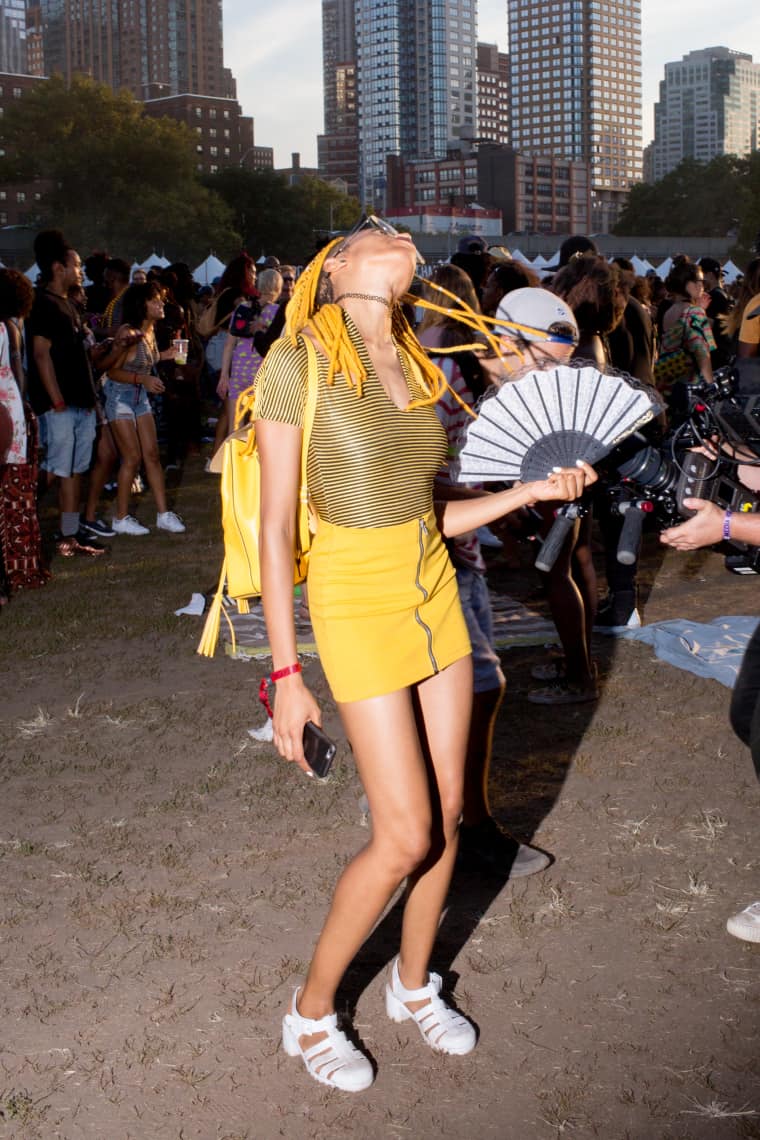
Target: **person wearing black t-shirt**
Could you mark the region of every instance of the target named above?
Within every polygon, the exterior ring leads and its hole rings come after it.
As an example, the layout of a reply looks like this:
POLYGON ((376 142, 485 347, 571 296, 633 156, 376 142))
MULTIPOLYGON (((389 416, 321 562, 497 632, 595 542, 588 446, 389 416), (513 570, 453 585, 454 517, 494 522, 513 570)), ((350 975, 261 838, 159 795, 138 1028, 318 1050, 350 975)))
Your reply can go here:
POLYGON ((78 554, 101 555, 105 550, 81 530, 79 510, 81 475, 89 469, 96 429, 96 396, 90 366, 87 332, 78 309, 68 298, 69 288, 83 283, 79 254, 69 246, 60 231, 50 230, 39 233, 33 245, 40 276, 32 311, 26 325, 28 381, 28 394, 33 410, 39 417, 41 441, 45 450, 41 466, 48 474, 48 483, 59 480, 60 534, 57 541, 58 552, 67 556, 78 554))

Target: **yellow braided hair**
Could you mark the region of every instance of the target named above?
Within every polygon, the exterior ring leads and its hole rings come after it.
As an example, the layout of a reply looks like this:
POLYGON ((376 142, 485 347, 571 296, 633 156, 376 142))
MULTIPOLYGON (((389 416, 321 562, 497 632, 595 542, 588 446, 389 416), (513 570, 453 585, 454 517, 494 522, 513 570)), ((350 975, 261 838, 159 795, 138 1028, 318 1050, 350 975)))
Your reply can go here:
MULTIPOLYGON (((331 302, 320 303, 320 290, 323 285, 324 263, 345 239, 338 237, 323 247, 299 276, 286 310, 285 333, 295 347, 299 334, 309 328, 329 360, 327 383, 332 384, 337 374, 341 374, 349 385, 355 387, 360 397, 366 377, 366 370, 348 333, 342 308, 331 302)), ((420 344, 406 318, 401 303, 397 302, 392 307, 392 335, 397 345, 413 363, 427 395, 410 403, 409 408, 435 403, 445 390, 452 391, 443 374, 420 344)), ((498 341, 488 326, 499 322, 477 313, 455 295, 437 284, 425 282, 426 287, 436 289, 455 303, 456 309, 446 308, 408 294, 406 299, 411 303, 450 315, 481 334, 503 361, 498 341)), ((437 355, 468 349, 482 350, 484 344, 480 342, 470 345, 460 345, 453 349, 436 349, 437 355)))
MULTIPOLYGON (((348 333, 342 308, 331 302, 320 304, 319 294, 325 262, 344 239, 337 238, 323 248, 309 264, 299 277, 286 310, 285 333, 295 346, 299 333, 309 328, 323 349, 329 361, 327 383, 332 384, 336 375, 341 374, 349 385, 356 387, 357 395, 361 395, 363 384, 366 379, 366 370, 348 333)), ((433 363, 419 344, 404 314, 400 302, 392 307, 392 336, 401 350, 415 363, 427 397, 411 402, 412 407, 435 402, 447 386, 442 372, 433 363)))

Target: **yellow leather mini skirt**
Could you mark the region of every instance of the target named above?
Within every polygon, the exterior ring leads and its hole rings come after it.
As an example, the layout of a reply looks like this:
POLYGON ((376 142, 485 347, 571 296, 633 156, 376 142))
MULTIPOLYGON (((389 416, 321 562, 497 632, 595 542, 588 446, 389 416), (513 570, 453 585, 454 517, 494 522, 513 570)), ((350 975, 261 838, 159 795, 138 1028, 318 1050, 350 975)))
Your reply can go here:
POLYGON ((309 608, 322 666, 336 701, 343 703, 371 698, 404 688, 435 674, 472 651, 460 605, 455 572, 432 513, 391 527, 362 528, 335 526, 320 519, 310 555, 308 580, 309 608))

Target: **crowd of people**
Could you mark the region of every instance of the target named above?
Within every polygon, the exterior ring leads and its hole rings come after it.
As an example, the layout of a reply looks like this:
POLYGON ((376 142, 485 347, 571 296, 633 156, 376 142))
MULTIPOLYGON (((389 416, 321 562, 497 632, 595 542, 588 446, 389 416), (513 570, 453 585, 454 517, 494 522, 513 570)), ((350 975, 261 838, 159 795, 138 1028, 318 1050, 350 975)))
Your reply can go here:
MULTIPOLYGON (((310 775, 301 740, 308 721, 321 725, 321 712, 298 663, 292 584, 293 509, 299 493, 304 405, 311 384, 318 392, 307 460, 310 496, 318 522, 309 571, 309 609, 322 664, 353 750, 372 818, 371 839, 343 873, 303 987, 295 992, 283 1021, 283 1046, 321 1083, 353 1092, 368 1087, 375 1074, 366 1056, 339 1030, 333 1005, 339 980, 401 881, 408 882, 401 943, 385 998, 390 1018, 415 1021, 426 1044, 443 1053, 468 1053, 476 1044, 475 1030, 440 996, 441 980, 427 968, 455 861, 516 876, 542 871, 551 857, 505 833, 489 811, 490 741, 505 687, 495 643, 482 542, 511 547, 526 526, 546 537, 561 502, 584 500, 556 561, 542 579, 562 651, 536 666, 529 701, 547 706, 590 703, 600 696, 591 632, 614 632, 638 623, 635 558, 624 565, 615 557, 622 521, 584 463, 488 494, 451 477, 464 428, 487 391, 534 371, 587 363, 658 390, 663 411, 648 429, 653 440, 688 416, 688 387, 734 359, 744 384, 756 384, 760 358, 760 258, 753 258, 733 295, 724 289, 719 262, 676 256, 667 279, 637 277, 629 260, 604 258, 588 236, 569 237, 546 279, 477 238, 464 238, 456 254, 421 281, 413 241, 377 218, 364 218, 350 234, 330 241, 301 273, 271 257, 259 268, 245 252, 232 259, 214 288, 199 289, 183 263, 135 276, 121 259, 95 254, 84 263, 57 230, 39 234, 34 246, 40 278, 35 289, 14 270, 0 270, 0 538, 3 560, 2 596, 47 581, 37 518, 38 496, 57 483, 60 522, 54 545, 60 556, 100 557, 104 538, 148 533, 131 508, 143 472, 156 504, 156 528, 179 534, 186 526, 169 505, 164 473, 201 449, 203 401, 215 400, 217 447, 237 425, 239 396, 254 387, 256 436, 261 462, 261 559, 264 607, 273 660, 275 746, 310 775), (599 603, 593 542, 605 550, 607 596, 599 603), (102 517, 102 495, 116 471, 116 499, 109 522, 102 517)), ((728 537, 760 546, 759 515, 733 520, 712 504, 695 502, 692 521, 666 531, 662 540, 684 550, 728 537)), ((760 769, 760 639, 755 634, 734 699, 732 721, 760 769)), ((728 929, 760 941, 760 903, 728 929)), ((758 489, 756 468, 748 464, 741 477, 758 489)))
POLYGON ((57 488, 59 523, 50 538, 56 556, 98 558, 106 552, 104 541, 123 535, 138 537, 151 532, 134 507, 147 484, 156 506, 155 528, 179 535, 187 526, 169 503, 165 473, 180 470, 189 455, 200 454, 204 436, 204 403, 217 412, 216 441, 221 443, 234 416, 234 399, 252 383, 263 357, 254 344, 254 337, 265 336, 265 350, 282 329, 284 306, 295 282, 295 270, 270 258, 257 286, 256 264, 246 252, 232 259, 215 287, 199 287, 186 263, 131 271, 127 261, 96 251, 84 261, 59 230, 38 233, 34 248, 39 275, 34 287, 18 270, 0 268, 0 443, 0 603, 5 604, 13 592, 43 585, 50 577, 49 543, 42 543, 38 509, 49 489, 57 488), (115 494, 109 519, 104 516, 105 490, 115 494))

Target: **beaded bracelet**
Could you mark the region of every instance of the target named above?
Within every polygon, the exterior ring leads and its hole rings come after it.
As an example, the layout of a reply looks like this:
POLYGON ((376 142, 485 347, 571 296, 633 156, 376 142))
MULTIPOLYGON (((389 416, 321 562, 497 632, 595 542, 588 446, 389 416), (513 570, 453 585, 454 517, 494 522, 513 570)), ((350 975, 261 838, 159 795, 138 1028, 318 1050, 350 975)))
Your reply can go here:
POLYGON ((730 529, 732 514, 731 508, 725 510, 723 525, 722 536, 724 541, 730 541, 731 536, 730 533, 730 529))

